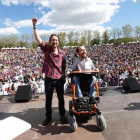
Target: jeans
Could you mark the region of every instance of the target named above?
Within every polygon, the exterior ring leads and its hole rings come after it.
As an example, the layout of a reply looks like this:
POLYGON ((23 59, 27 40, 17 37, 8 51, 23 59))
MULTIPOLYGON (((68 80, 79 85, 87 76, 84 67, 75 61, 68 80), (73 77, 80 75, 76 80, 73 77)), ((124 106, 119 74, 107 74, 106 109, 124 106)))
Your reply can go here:
MULTIPOLYGON (((76 97, 79 98, 83 97, 82 93, 81 92, 80 85, 80 81, 78 76, 74 76, 73 79, 76 89, 76 97)), ((91 96, 95 97, 95 91, 94 93, 95 87, 95 85, 94 87, 96 80, 95 76, 92 76, 91 78, 90 91, 89 95, 91 98, 91 96)))
POLYGON ((45 87, 46 101, 46 105, 45 103, 46 109, 46 117, 52 117, 52 98, 54 87, 56 88, 57 95, 59 103, 58 105, 59 107, 59 114, 62 118, 65 114, 64 99, 64 82, 63 78, 58 79, 54 79, 48 78, 46 76, 45 81, 45 87))

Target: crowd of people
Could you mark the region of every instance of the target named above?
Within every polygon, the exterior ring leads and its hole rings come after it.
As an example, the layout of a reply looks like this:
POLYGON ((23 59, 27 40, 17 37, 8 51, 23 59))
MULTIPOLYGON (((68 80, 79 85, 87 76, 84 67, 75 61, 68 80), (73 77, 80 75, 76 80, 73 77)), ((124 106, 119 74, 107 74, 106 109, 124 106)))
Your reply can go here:
POLYGON ((12 92, 11 91, 13 86, 15 86, 15 90, 17 90, 18 86, 21 85, 30 84, 33 90, 33 92, 37 93, 37 90, 42 89, 43 92, 44 88, 44 75, 42 72, 43 59, 44 55, 40 50, 41 49, 32 50, 34 49, 19 50, 15 49, 17 50, 1 50, 0 55, 0 79, 1 83, 0 84, 0 88, 1 92, 6 91, 7 91, 8 95, 12 95, 14 93, 12 92))
MULTIPOLYGON (((129 43, 126 45, 122 44, 115 46, 117 45, 103 45, 105 44, 98 46, 100 45, 86 47, 86 48, 88 52, 88 57, 91 58, 96 68, 99 68, 99 73, 97 78, 99 79, 98 82, 99 86, 104 86, 108 85, 113 86, 122 86, 123 80, 128 77, 135 77, 138 81, 139 83, 140 79, 140 43, 129 43)), ((66 48, 65 50, 67 54, 69 66, 71 64, 77 56, 72 52, 75 52, 75 48, 66 48)))
MULTIPOLYGON (((135 77, 138 81, 140 84, 140 43, 128 43, 127 45, 121 44, 116 46, 114 45, 97 45, 85 47, 88 53, 88 57, 94 62, 95 67, 99 69, 99 74, 97 75, 98 83, 99 86, 102 87, 109 85, 110 86, 122 86, 123 80, 128 77, 135 77)), ((30 84, 32 88, 34 93, 40 92, 37 90, 40 89, 38 88, 43 89, 42 92, 44 91, 44 80, 45 76, 42 72, 42 68, 44 60, 44 55, 42 51, 38 48, 36 49, 32 49, 18 50, 19 49, 12 50, 8 49, 10 50, 5 49, 0 51, 0 90, 1 92, 6 90, 9 95, 16 94, 17 87, 20 85, 25 84, 30 84)), ((67 63, 67 68, 71 65, 77 56, 75 52, 75 48, 69 48, 71 47, 63 49, 65 50, 67 63)), ((71 87, 68 84, 67 82, 67 87, 71 87)))

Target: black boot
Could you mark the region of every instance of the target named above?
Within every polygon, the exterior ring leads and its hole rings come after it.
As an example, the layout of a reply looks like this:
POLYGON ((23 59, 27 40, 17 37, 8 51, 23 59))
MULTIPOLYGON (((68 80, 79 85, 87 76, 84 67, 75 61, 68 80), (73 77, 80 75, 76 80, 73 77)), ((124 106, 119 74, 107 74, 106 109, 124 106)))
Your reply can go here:
POLYGON ((42 123, 43 126, 47 125, 52 119, 51 117, 46 117, 46 118, 42 123))
POLYGON ((89 100, 90 105, 91 104, 95 104, 96 102, 96 100, 92 95, 89 100))
POLYGON ((61 117, 61 121, 63 124, 67 124, 67 118, 64 116, 61 117))

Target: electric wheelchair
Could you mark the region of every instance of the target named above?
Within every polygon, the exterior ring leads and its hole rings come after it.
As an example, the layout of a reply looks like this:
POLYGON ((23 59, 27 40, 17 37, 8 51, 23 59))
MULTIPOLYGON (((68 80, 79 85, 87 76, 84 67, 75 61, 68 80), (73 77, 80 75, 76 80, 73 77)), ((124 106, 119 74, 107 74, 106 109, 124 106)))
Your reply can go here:
POLYGON ((83 122, 93 119, 93 116, 96 116, 96 119, 97 125, 102 132, 106 127, 107 127, 106 122, 103 115, 102 114, 98 107, 97 103, 101 102, 100 101, 99 94, 98 85, 99 84, 95 83, 95 89, 97 94, 95 98, 95 102, 91 103, 89 101, 90 82, 90 80, 89 80, 93 74, 96 74, 100 71, 72 71, 70 75, 71 81, 71 85, 73 93, 73 97, 72 100, 69 101, 69 120, 70 128, 73 132, 77 130, 77 121, 85 121, 83 122), (82 91, 84 102, 83 100, 83 104, 80 104, 79 105, 78 100, 76 97, 76 91, 75 86, 73 80, 73 78, 75 75, 79 77, 80 83, 81 93, 82 91))

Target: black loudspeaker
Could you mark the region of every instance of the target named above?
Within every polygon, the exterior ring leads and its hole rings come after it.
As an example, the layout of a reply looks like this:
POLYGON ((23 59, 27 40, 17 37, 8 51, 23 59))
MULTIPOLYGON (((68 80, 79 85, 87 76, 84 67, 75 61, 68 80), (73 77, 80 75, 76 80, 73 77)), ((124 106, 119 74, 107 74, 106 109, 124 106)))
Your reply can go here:
POLYGON ((126 78, 123 83, 123 87, 126 91, 135 92, 139 92, 140 90, 140 85, 136 79, 137 78, 126 78))
POLYGON ((15 101, 18 102, 26 102, 31 100, 32 96, 32 92, 31 85, 20 85, 22 86, 18 86, 17 92, 15 96, 15 101))

